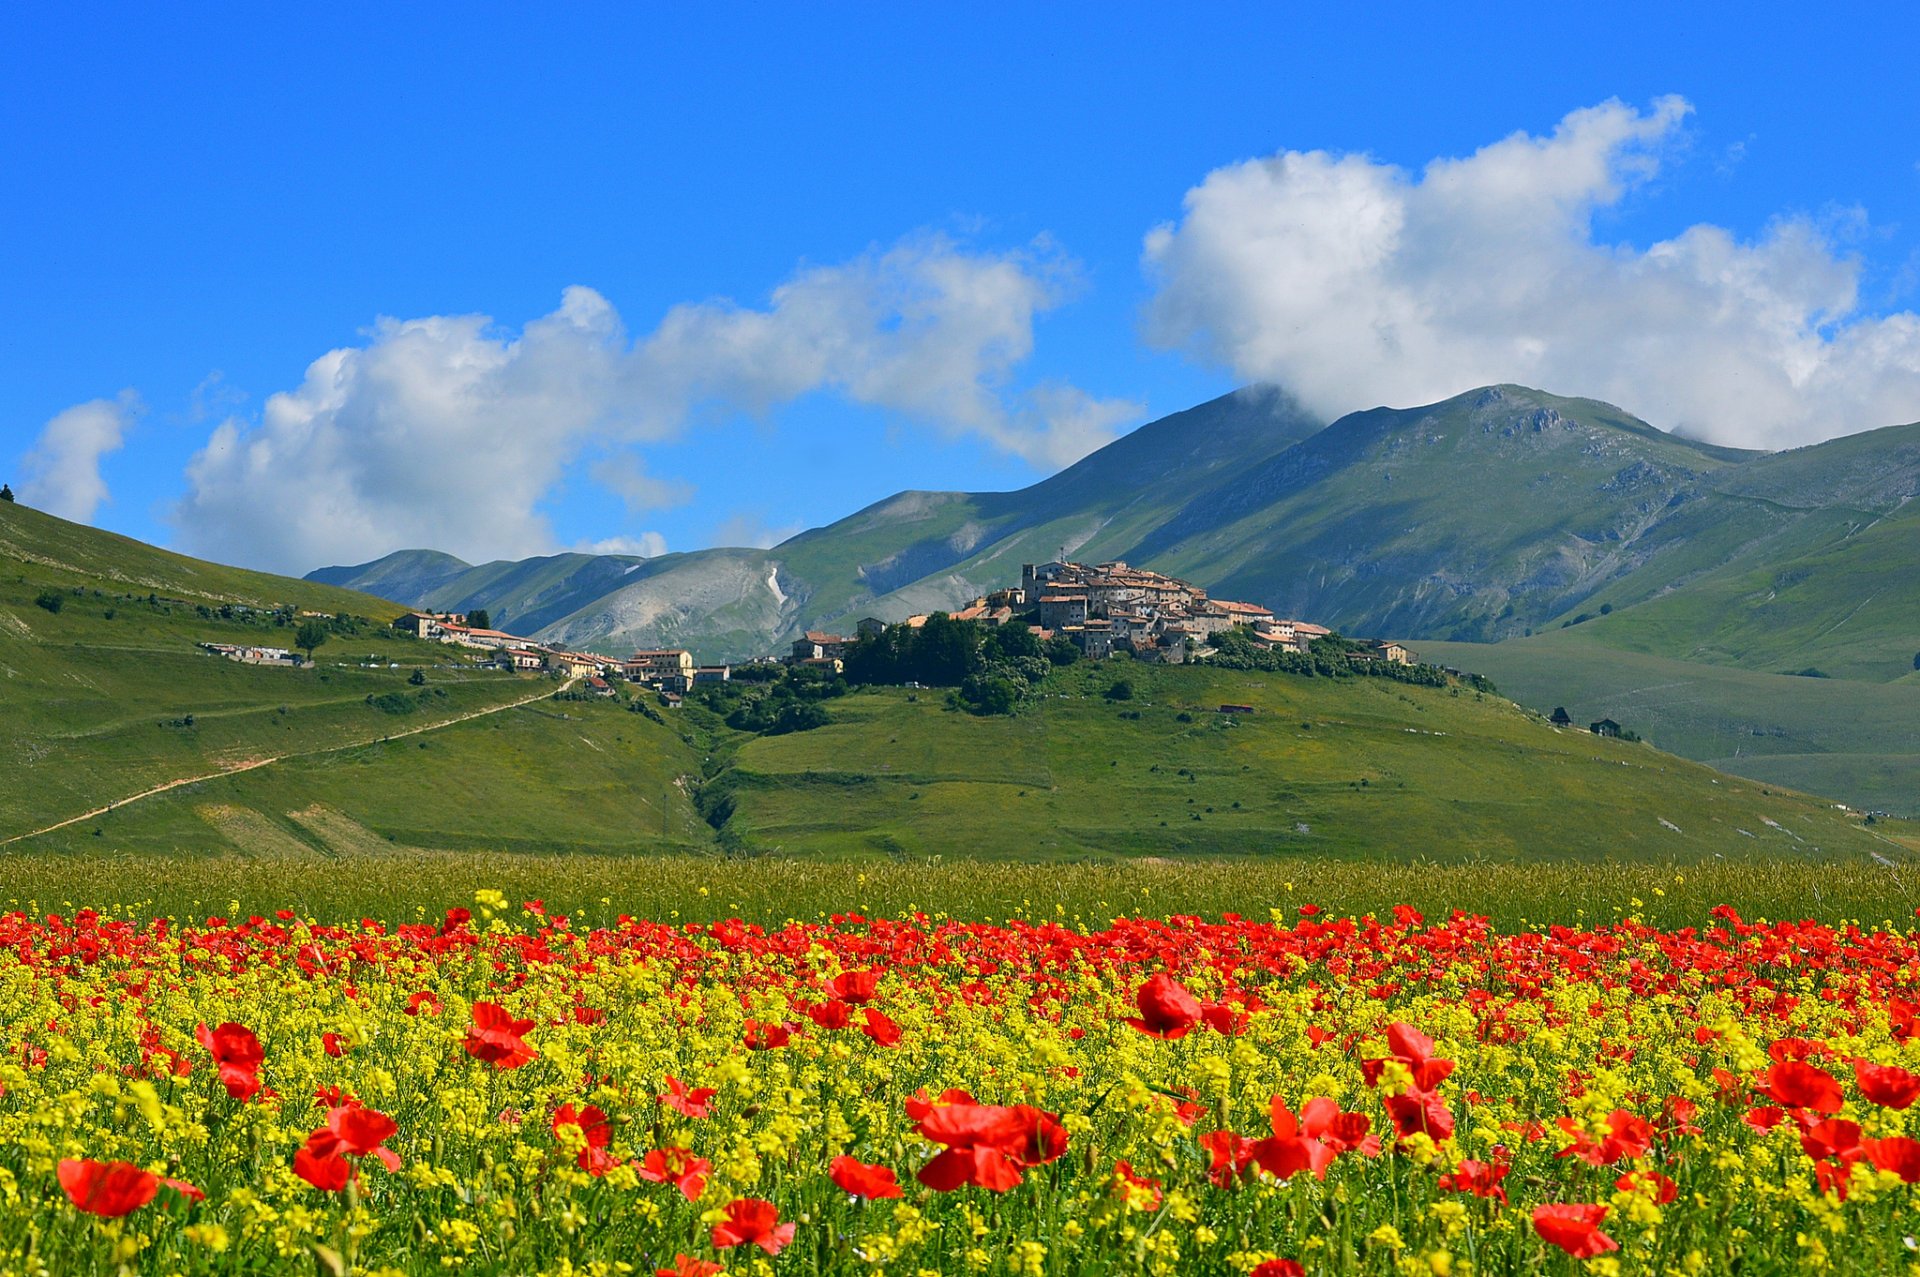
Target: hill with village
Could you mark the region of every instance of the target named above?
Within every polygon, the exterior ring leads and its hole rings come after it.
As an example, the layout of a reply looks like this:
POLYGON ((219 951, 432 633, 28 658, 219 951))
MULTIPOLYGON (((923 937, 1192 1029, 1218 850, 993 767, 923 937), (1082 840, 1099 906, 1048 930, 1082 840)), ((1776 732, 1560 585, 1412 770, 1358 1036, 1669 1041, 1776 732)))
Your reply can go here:
POLYGON ((1394 642, 1366 643, 1122 563, 1041 562, 969 607, 800 635, 778 658, 727 664, 674 647, 600 654, 316 584, 220 568, 0 502, 0 662, 10 720, 0 781, 0 855, 218 854, 365 865, 399 849, 1031 858, 1304 852, 1359 857, 1899 857, 1911 850, 1901 822, 1874 822, 1823 799, 1738 780, 1584 723, 1562 728, 1394 642))
POLYGON ((1324 425, 1276 388, 1253 387, 1148 424, 1045 481, 1013 493, 906 492, 768 550, 720 549, 655 557, 564 555, 472 567, 436 551, 402 551, 361 567, 322 569, 312 578, 447 611, 486 607, 497 621, 564 646, 692 647, 714 661, 778 652, 801 635, 961 608, 1014 581, 1021 563, 1123 561, 1331 628, 1424 646, 1447 663, 1485 674, 1543 714, 1564 706, 1586 721, 1610 716, 1687 755, 1747 776, 1835 794, 1870 809, 1920 812, 1920 582, 1910 549, 1920 528, 1920 425, 1887 427, 1776 455, 1720 448, 1661 431, 1614 406, 1500 385, 1416 409, 1370 409, 1324 425))

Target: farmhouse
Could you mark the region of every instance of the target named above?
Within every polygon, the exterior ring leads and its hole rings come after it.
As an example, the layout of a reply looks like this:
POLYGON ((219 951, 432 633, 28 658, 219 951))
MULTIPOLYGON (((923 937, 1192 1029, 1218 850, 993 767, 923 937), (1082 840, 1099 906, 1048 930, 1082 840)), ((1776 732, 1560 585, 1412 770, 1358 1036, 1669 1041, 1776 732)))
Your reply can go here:
POLYGON ((493 662, 504 669, 522 672, 539 671, 546 666, 547 654, 536 649, 504 647, 496 651, 493 662))
POLYGON ((632 681, 652 686, 662 691, 680 693, 692 686, 695 664, 691 651, 683 649, 637 650, 623 665, 625 676, 632 681))
POLYGON ((819 631, 808 631, 800 638, 793 641, 791 649, 791 660, 796 663, 813 661, 843 658, 851 640, 840 635, 819 631))
POLYGON ((1618 738, 1623 734, 1622 725, 1610 718, 1604 718, 1589 725, 1591 733, 1598 736, 1618 738))
POLYGON ((240 645, 211 642, 202 642, 197 645, 208 652, 240 663, 256 665, 275 665, 297 667, 303 663, 300 657, 286 649, 249 645, 240 645))

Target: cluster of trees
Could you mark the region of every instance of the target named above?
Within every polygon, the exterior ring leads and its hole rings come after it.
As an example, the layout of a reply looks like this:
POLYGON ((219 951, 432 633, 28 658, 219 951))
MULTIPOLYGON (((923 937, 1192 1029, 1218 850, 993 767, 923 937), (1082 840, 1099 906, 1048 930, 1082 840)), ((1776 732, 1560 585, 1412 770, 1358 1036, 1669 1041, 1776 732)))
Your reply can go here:
POLYGON ((729 728, 771 736, 813 729, 833 721, 823 702, 846 695, 850 687, 844 679, 823 674, 817 667, 741 666, 729 682, 701 685, 693 694, 695 701, 724 718, 729 728))
POLYGON ((935 612, 918 628, 890 624, 877 634, 861 636, 845 657, 845 679, 854 685, 899 685, 912 683, 955 689, 957 704, 975 714, 1007 714, 1032 693, 1052 668, 1077 661, 1080 651, 1068 640, 1056 637, 1044 643, 1020 623, 988 628, 935 612))
MULTIPOLYGON (((1214 654, 1204 659, 1206 664, 1229 669, 1293 674, 1302 676, 1340 678, 1357 676, 1374 677, 1423 686, 1443 687, 1448 684, 1448 674, 1436 666, 1422 664, 1404 665, 1364 657, 1365 645, 1336 634, 1314 639, 1307 654, 1262 647, 1236 629, 1213 636, 1214 654)), ((1493 690, 1491 685, 1475 676, 1471 681, 1478 690, 1493 690)))

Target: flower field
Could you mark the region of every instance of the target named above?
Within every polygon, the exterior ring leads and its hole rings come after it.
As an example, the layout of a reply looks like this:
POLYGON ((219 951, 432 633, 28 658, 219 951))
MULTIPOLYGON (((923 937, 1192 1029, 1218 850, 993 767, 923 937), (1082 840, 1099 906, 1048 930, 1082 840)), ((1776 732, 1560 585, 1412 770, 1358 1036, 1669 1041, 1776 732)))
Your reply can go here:
POLYGON ((320 924, 283 910, 265 917, 138 921, 86 912, 0 914, 0 1273, 550 1273, 1116 1273, 1913 1272, 1920 1257, 1920 933, 1809 923, 1749 923, 1731 909, 1664 931, 1637 922, 1505 931, 1464 913, 1430 921, 1409 907, 1354 919, 1305 906, 1263 918, 1120 919, 1100 927, 847 915, 805 924, 583 922, 488 891, 433 922, 320 924))

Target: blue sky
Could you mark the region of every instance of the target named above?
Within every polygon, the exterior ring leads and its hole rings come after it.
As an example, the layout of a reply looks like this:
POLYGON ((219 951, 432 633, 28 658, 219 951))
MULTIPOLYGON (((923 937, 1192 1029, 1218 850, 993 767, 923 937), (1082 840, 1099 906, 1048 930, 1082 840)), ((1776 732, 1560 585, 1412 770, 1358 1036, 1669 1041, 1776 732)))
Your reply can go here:
POLYGON ((292 572, 423 544, 477 559, 585 547, 682 550, 759 540, 831 520, 902 488, 1007 488, 1033 481, 1117 432, 1258 378, 1285 381, 1322 413, 1424 401, 1496 379, 1609 398, 1663 426, 1753 446, 1786 446, 1920 416, 1920 90, 1909 66, 1920 23, 1896 6, 1837 7, 1816 18, 1743 8, 1610 7, 1602 16, 1554 15, 1553 6, 1383 7, 1360 18, 1263 6, 730 7, 252 6, 72 12, 11 6, 0 19, 0 470, 29 502, 206 556, 292 572))

